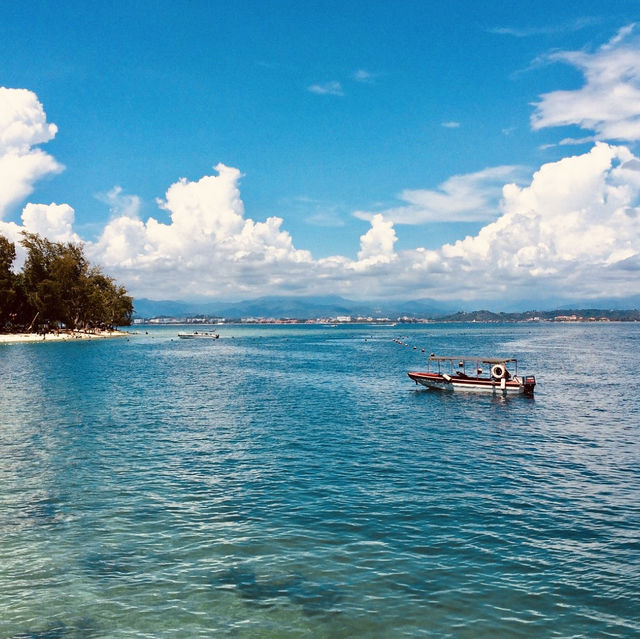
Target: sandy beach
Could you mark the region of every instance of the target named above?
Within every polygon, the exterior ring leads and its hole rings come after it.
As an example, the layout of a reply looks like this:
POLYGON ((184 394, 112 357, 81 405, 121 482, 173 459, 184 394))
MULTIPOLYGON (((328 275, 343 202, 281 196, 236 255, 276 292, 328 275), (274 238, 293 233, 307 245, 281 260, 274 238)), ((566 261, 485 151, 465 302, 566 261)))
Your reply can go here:
POLYGON ((8 344, 33 342, 70 341, 77 340, 98 339, 120 337, 125 337, 130 334, 122 331, 113 330, 115 331, 97 331, 93 332, 75 331, 66 331, 52 332, 44 334, 28 333, 18 333, 4 334, 0 333, 0 344, 8 344))

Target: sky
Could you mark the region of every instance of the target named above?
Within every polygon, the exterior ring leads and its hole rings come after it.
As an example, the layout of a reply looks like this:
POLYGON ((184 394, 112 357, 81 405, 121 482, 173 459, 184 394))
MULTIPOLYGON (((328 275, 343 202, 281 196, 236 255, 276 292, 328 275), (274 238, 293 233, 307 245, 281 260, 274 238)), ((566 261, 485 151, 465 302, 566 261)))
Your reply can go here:
POLYGON ((435 300, 501 306, 623 298, 640 294, 640 7, 635 0, 564 2, 484 2, 236 1, 37 2, 8 0, 0 7, 0 233, 18 243, 24 229, 57 241, 83 242, 87 256, 138 298, 234 301, 268 295, 340 295, 352 299, 435 300))

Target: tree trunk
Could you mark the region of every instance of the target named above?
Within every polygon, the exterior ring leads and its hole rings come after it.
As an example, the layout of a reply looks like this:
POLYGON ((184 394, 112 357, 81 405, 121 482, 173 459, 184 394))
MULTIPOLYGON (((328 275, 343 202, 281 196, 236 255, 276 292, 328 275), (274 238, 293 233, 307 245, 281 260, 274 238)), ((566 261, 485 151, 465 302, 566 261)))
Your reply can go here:
POLYGON ((34 317, 32 321, 27 330, 27 332, 31 332, 33 328, 33 326, 38 316, 40 311, 38 311, 34 317))

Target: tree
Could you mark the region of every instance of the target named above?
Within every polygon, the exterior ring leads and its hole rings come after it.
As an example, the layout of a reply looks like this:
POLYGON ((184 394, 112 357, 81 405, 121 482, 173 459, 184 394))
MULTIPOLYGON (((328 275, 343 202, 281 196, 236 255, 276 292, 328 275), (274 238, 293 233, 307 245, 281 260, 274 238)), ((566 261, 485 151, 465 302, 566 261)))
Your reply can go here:
POLYGON ((11 268, 16 256, 15 244, 11 242, 3 236, 0 236, 0 328, 4 327, 11 321, 12 315, 15 311, 16 296, 15 281, 16 277, 11 268))
POLYGON ((88 292, 86 310, 86 323, 95 326, 106 326, 130 325, 133 312, 133 299, 127 295, 124 287, 116 285, 113 279, 103 274, 100 268, 94 267, 89 271, 88 280, 88 292))
POLYGON ((83 247, 79 244, 52 242, 33 233, 23 232, 22 244, 28 253, 21 273, 13 274, 10 268, 15 258, 15 245, 0 236, 0 328, 6 328, 11 318, 32 330, 41 327, 56 327, 62 325, 71 329, 99 328, 130 324, 133 311, 133 300, 128 296, 125 288, 116 284, 113 279, 103 274, 99 267, 91 266, 85 256, 83 247))

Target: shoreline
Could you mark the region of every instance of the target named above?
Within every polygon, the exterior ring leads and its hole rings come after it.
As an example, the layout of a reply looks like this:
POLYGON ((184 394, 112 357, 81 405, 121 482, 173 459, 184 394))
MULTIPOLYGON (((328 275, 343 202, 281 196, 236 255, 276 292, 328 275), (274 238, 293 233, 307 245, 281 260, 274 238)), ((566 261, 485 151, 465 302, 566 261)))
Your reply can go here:
POLYGON ((50 332, 45 334, 29 333, 0 333, 0 344, 11 344, 62 341, 67 341, 99 339, 121 337, 126 337, 130 333, 116 330, 112 331, 103 330, 94 332, 76 331, 66 331, 50 332))

